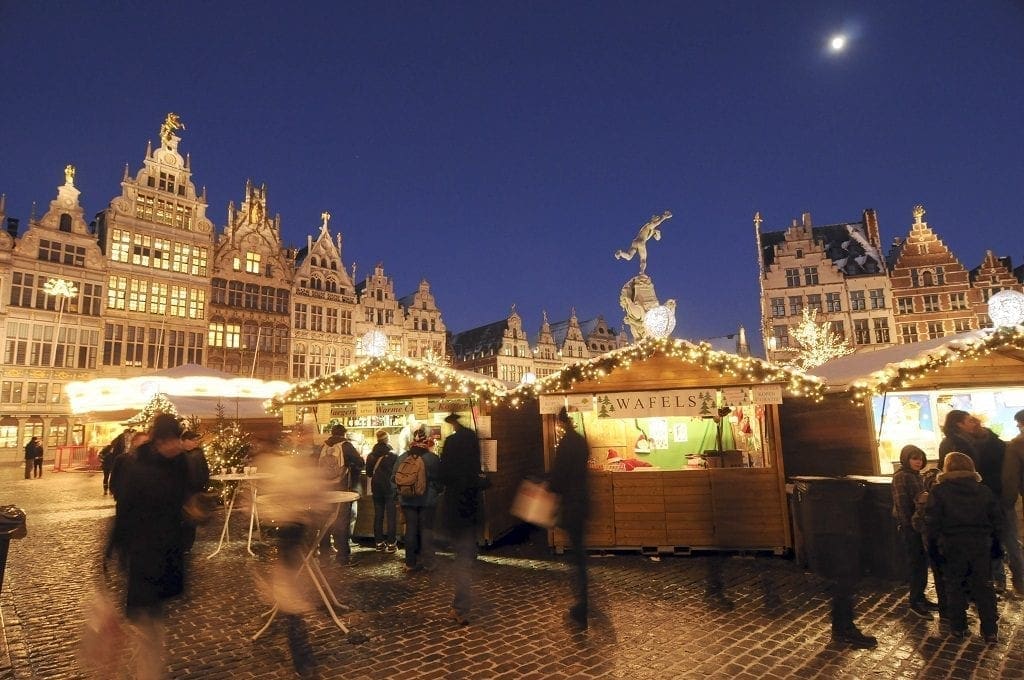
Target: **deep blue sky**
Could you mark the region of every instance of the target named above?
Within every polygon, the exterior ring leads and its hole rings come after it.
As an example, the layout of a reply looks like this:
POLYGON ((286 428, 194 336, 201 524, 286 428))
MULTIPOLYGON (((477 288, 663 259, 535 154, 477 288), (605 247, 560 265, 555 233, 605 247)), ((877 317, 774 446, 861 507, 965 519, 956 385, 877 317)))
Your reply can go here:
POLYGON ((73 162, 87 215, 100 211, 117 195, 125 162, 134 175, 167 110, 179 113, 187 126, 180 149, 191 154, 194 181, 208 187, 210 218, 222 229, 228 201, 240 202, 246 177, 268 185, 270 214, 281 213, 285 244, 302 245, 328 209, 344 235, 344 260, 358 263, 359 279, 381 260, 402 295, 429 279, 449 328, 458 331, 502 318, 514 302, 533 333, 545 308, 555 321, 575 306, 582 319, 601 313, 619 325, 618 291, 638 265, 612 259, 653 212, 674 211, 661 240, 650 248, 648 268, 660 297, 678 299, 680 336, 701 337, 729 333, 744 323, 754 340, 759 323, 756 257, 751 217, 761 210, 765 228, 781 228, 808 210, 817 225, 858 219, 863 208, 877 208, 884 242, 906 234, 915 202, 925 204, 929 223, 969 268, 979 264, 987 248, 1022 261, 1021 219, 1024 207, 1024 5, 1006 0, 863 2, 262 2, 0 2, 0 193, 7 194, 7 214, 27 220, 33 200, 44 210, 73 162), (847 52, 827 53, 827 38, 839 30, 851 35, 847 52))

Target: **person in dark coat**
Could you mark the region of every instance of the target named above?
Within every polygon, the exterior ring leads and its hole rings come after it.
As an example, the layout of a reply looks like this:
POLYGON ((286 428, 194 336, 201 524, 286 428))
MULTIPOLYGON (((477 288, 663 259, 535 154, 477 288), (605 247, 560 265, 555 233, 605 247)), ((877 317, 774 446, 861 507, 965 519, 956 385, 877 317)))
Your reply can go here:
POLYGON ((189 430, 184 433, 181 438, 187 472, 188 492, 187 515, 183 524, 183 548, 187 553, 191 550, 195 542, 197 524, 201 523, 208 515, 198 495, 206 491, 210 478, 210 469, 203 449, 200 444, 201 437, 197 432, 189 430))
POLYGON ((376 432, 377 441, 366 460, 366 474, 370 481, 370 488, 374 506, 374 537, 377 550, 391 554, 396 553, 396 525, 397 515, 395 495, 390 482, 397 456, 390 445, 388 432, 382 429, 376 432), (387 528, 385 533, 385 519, 387 528))
POLYGON ((26 444, 24 448, 25 456, 25 480, 35 476, 41 476, 42 472, 42 466, 43 448, 38 436, 33 436, 26 444), (35 474, 37 462, 38 459, 38 475, 35 474))
POLYGON ((939 447, 939 468, 943 470, 945 457, 949 453, 955 451, 968 455, 977 467, 978 457, 975 446, 976 437, 981 425, 980 420, 966 411, 954 409, 947 414, 942 427, 944 437, 941 441, 939 447))
POLYGON ((182 542, 182 508, 188 493, 188 475, 181 442, 182 429, 177 419, 169 414, 157 414, 151 427, 149 441, 141 445, 133 454, 123 457, 120 469, 123 479, 117 500, 115 523, 116 550, 127 573, 126 596, 126 614, 140 630, 142 648, 137 657, 140 664, 139 677, 162 677, 165 668, 162 630, 165 601, 181 594, 185 587, 185 566, 182 542))
POLYGON ((1006 446, 1002 476, 1002 503, 1004 515, 1004 526, 1002 534, 1002 541, 1012 572, 1013 595, 1015 599, 1024 599, 1024 551, 1021 544, 1019 532, 1019 520, 1016 508, 1019 499, 1024 492, 1024 410, 1020 410, 1013 416, 1019 433, 1006 446))
POLYGON ((909 572, 909 608, 912 613, 922 618, 932 619, 932 611, 937 610, 938 605, 927 600, 925 596, 925 588, 927 584, 928 559, 922 534, 913 527, 912 520, 918 495, 925 490, 921 473, 927 461, 924 452, 917 446, 910 445, 903 447, 900 457, 900 469, 893 475, 892 482, 893 514, 906 549, 909 572))
POLYGON ((560 497, 560 509, 558 526, 567 532, 571 545, 571 557, 575 570, 574 589, 575 601, 569 612, 570 621, 583 630, 587 628, 589 611, 588 598, 588 577, 586 559, 586 540, 585 531, 590 512, 589 478, 588 467, 589 449, 585 438, 576 431, 573 421, 563 407, 557 415, 557 421, 564 430, 564 434, 557 446, 549 480, 549 489, 560 497))
MULTIPOLYGON (((981 483, 990 489, 998 500, 1002 497, 1002 473, 1005 455, 1006 443, 990 429, 979 424, 974 440, 976 456, 975 461, 976 472, 981 476, 981 483)), ((996 592, 1001 595, 1006 593, 1006 574, 1003 555, 992 558, 992 576, 996 592)), ((1006 523, 1004 518, 1001 522, 1002 526, 1006 523)))
POLYGON ((103 490, 104 497, 109 493, 111 475, 118 458, 126 453, 133 430, 129 429, 125 429, 106 446, 100 453, 101 465, 103 476, 102 480, 103 490))
POLYGON ((444 489, 444 521, 455 554, 454 575, 454 595, 450 617, 461 626, 469 623, 468 616, 471 606, 472 569, 476 556, 478 526, 480 511, 481 491, 486 483, 481 470, 480 443, 475 431, 463 425, 458 414, 452 413, 445 418, 445 422, 453 426, 455 431, 445 439, 439 466, 439 480, 444 489))
POLYGON ((440 462, 438 456, 430 450, 432 442, 423 425, 413 432, 410 449, 399 456, 394 466, 391 478, 392 489, 398 497, 406 528, 404 538, 404 570, 409 573, 424 570, 433 570, 435 557, 434 538, 434 522, 440 484, 439 479, 440 462), (419 456, 423 461, 427 484, 425 493, 420 495, 400 495, 396 479, 396 474, 402 466, 403 460, 411 456, 419 456))
MULTIPOLYGON (((336 457, 340 475, 334 485, 337 490, 360 491, 360 476, 364 466, 364 461, 352 443, 346 438, 347 428, 340 424, 335 424, 331 430, 331 435, 325 442, 321 450, 318 463, 321 469, 325 468, 328 457, 336 457)), ((354 502, 340 504, 338 516, 330 531, 326 533, 321 541, 320 550, 321 558, 330 555, 331 542, 333 538, 336 562, 344 567, 351 564, 351 551, 350 538, 355 518, 354 502)))
POLYGON ((951 634, 962 639, 968 636, 966 613, 969 596, 976 603, 983 637, 990 644, 998 642, 996 599, 991 577, 991 556, 997 549, 1002 518, 999 503, 988 487, 983 485, 970 457, 961 452, 949 452, 946 457, 942 473, 930 493, 925 509, 925 522, 930 535, 936 536, 945 565, 947 609, 951 634))

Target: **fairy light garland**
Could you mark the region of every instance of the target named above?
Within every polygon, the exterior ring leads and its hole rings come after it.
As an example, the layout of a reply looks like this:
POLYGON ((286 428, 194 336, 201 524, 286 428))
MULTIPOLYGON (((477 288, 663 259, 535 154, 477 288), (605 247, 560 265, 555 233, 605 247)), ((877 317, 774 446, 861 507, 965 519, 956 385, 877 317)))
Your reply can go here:
POLYGON ((601 379, 613 371, 629 369, 633 363, 643 361, 656 356, 665 356, 698 366, 724 376, 735 377, 751 384, 783 383, 787 392, 794 396, 810 398, 817 402, 823 398, 824 386, 820 379, 793 368, 778 365, 753 357, 745 357, 715 350, 707 343, 694 344, 684 340, 667 338, 662 339, 647 337, 636 343, 588 360, 569 365, 554 373, 537 379, 534 383, 520 385, 508 393, 508 398, 514 406, 519 401, 536 398, 540 394, 571 389, 576 383, 601 379))
POLYGON ((873 373, 866 379, 854 381, 850 387, 850 398, 857 405, 863 404, 871 396, 905 388, 932 372, 942 369, 957 361, 967 361, 979 359, 1001 348, 1024 349, 1024 325, 1001 327, 982 337, 967 340, 952 342, 926 354, 896 363, 873 373))
POLYGON ((268 411, 278 413, 284 404, 300 404, 318 401, 325 395, 355 384, 367 381, 376 373, 389 371, 442 388, 449 393, 471 396, 481 403, 494 405, 505 396, 506 389, 499 381, 480 374, 465 373, 441 365, 419 361, 403 357, 384 356, 369 358, 360 363, 349 366, 334 373, 308 380, 273 398, 265 405, 268 411))

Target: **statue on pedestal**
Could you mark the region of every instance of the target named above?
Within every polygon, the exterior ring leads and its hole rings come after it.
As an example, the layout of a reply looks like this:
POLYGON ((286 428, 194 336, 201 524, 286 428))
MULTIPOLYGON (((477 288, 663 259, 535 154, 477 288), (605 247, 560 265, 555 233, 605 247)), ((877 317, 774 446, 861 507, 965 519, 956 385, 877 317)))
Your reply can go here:
MULTIPOLYGON (((646 244, 651 239, 660 240, 661 234, 659 226, 662 222, 672 217, 671 212, 666 211, 661 215, 655 215, 641 227, 628 250, 617 250, 613 256, 617 259, 631 260, 634 255, 639 255, 640 271, 638 275, 629 279, 620 291, 620 305, 625 313, 624 322, 630 328, 634 341, 642 340, 648 333, 644 323, 647 312, 662 306, 657 297, 651 277, 646 274, 647 249, 646 244)), ((674 314, 675 302, 671 299, 665 304, 673 318, 671 326, 674 326, 674 314)), ((672 330, 669 326, 666 334, 672 330)))
POLYGON ((166 115, 165 120, 160 129, 160 136, 164 145, 170 145, 175 131, 179 129, 185 129, 185 125, 182 123, 178 114, 171 112, 166 115))
POLYGON ((662 234, 658 228, 662 222, 672 217, 671 211, 666 211, 661 215, 653 215, 649 221, 640 228, 637 235, 633 240, 628 250, 618 250, 615 254, 616 259, 631 260, 634 255, 639 255, 640 267, 640 276, 645 275, 647 255, 646 246, 647 241, 651 239, 660 240, 662 234))

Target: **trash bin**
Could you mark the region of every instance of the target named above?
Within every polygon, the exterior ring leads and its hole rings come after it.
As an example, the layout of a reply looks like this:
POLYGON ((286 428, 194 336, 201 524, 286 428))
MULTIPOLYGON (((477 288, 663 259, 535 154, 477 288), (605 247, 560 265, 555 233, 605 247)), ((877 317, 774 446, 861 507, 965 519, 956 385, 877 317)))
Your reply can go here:
POLYGON ((898 530, 898 525, 892 514, 892 478, 887 476, 851 476, 847 478, 862 481, 865 485, 865 492, 862 504, 862 514, 864 531, 861 538, 862 564, 864 574, 887 580, 902 581, 907 580, 907 571, 906 548, 898 530))
POLYGON ((825 578, 855 578, 861 574, 861 508, 866 486, 863 481, 849 478, 814 477, 796 477, 792 479, 794 487, 793 498, 795 502, 794 523, 798 530, 802 546, 797 546, 797 553, 805 555, 805 564, 813 572, 825 578))
POLYGON ((26 516, 22 509, 13 505, 0 506, 0 593, 2 590, 10 540, 14 538, 23 538, 27 535, 26 516))

